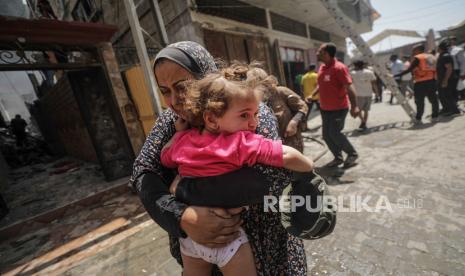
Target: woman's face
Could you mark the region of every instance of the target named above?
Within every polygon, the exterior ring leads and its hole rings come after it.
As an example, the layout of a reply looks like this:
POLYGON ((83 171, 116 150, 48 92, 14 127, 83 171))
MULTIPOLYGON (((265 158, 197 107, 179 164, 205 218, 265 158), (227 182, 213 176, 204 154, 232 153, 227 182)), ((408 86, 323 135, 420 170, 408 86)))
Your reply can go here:
POLYGON ((158 85, 165 102, 173 111, 179 115, 182 115, 182 99, 186 89, 185 85, 185 81, 188 80, 193 79, 193 75, 188 71, 184 68, 176 63, 169 60, 161 60, 156 66, 154 72, 158 85))

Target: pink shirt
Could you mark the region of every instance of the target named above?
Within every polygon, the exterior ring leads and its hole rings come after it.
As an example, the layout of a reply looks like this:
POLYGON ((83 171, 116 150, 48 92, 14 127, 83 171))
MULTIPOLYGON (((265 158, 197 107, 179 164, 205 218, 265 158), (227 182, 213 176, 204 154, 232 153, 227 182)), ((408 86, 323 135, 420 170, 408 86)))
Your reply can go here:
POLYGON ((280 140, 275 141, 249 131, 242 131, 230 134, 223 133, 218 135, 207 133, 202 134, 196 129, 192 129, 176 133, 170 146, 162 151, 161 156, 161 161, 164 166, 170 168, 178 168, 179 175, 197 177, 218 175, 242 168, 244 165, 251 166, 257 163, 279 167, 283 167, 283 157, 282 144, 280 140))

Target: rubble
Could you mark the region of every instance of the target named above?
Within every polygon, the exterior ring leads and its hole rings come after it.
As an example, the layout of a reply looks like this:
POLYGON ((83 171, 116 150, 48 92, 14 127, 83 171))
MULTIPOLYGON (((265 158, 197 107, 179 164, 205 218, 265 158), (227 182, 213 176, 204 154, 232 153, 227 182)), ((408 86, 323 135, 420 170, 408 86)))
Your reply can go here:
POLYGON ((25 142, 23 147, 17 147, 14 135, 6 128, 0 128, 0 150, 9 166, 13 169, 28 165, 31 165, 39 163, 46 163, 52 161, 54 158, 51 153, 46 142, 39 138, 39 137, 28 134, 25 142))
MULTIPOLYGON (((10 179, 9 184, 2 194, 10 211, 9 214, 0 221, 0 228, 10 225, 17 222, 66 205, 77 200, 85 198, 100 191, 107 189, 111 185, 104 178, 101 168, 98 164, 88 163, 69 157, 59 159, 52 162, 46 162, 36 163, 12 170, 9 175, 10 179)), ((44 159, 48 159, 47 154, 44 159)))

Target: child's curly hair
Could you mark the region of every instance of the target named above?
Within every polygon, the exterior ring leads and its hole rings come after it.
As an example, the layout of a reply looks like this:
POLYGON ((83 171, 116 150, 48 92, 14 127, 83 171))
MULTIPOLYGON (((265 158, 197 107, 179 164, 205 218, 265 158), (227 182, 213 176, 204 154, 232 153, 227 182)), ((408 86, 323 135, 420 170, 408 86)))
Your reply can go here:
POLYGON ((189 84, 185 96, 183 106, 184 104, 185 117, 191 126, 200 129, 205 128, 204 116, 205 112, 210 112, 217 117, 222 117, 230 106, 233 99, 249 99, 254 98, 260 100, 262 91, 258 85, 250 86, 245 80, 246 72, 241 68, 231 66, 220 71, 220 73, 213 73, 200 80, 194 81, 189 84))

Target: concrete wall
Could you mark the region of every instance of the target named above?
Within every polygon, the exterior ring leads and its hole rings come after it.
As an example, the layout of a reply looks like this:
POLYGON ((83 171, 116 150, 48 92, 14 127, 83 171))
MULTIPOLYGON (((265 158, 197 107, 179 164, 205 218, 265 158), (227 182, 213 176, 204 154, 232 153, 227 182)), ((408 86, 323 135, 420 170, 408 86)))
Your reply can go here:
POLYGON ((203 36, 201 28, 199 24, 193 22, 188 4, 188 1, 172 1, 164 0, 160 2, 160 7, 170 43, 187 40, 194 41, 199 43, 203 45, 203 36))
POLYGON ((52 145, 52 147, 62 147, 67 154, 82 160, 96 163, 98 162, 96 153, 91 139, 77 102, 67 76, 66 75, 59 80, 57 84, 50 89, 40 100, 41 110, 41 116, 43 120, 39 120, 48 125, 41 127, 49 142, 59 143, 61 145, 52 145), (44 129, 45 126, 48 130, 44 129))

